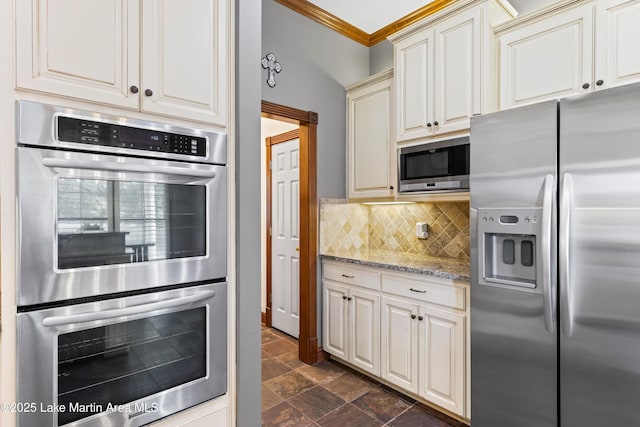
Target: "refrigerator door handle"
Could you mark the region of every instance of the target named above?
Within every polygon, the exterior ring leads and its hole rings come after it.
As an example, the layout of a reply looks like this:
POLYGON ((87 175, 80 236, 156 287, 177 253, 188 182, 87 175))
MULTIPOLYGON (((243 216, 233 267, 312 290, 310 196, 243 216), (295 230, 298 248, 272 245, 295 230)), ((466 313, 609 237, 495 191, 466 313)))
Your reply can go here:
POLYGON ((542 221, 541 228, 542 262, 542 284, 543 296, 545 329, 550 333, 554 333, 555 327, 554 317, 556 302, 554 295, 552 283, 552 270, 551 266, 552 258, 552 235, 554 188, 555 180, 553 175, 550 174, 545 177, 544 183, 542 221))
POLYGON ((559 243, 560 294, 562 328, 563 332, 566 336, 571 337, 573 330, 573 317, 571 309, 571 287, 569 267, 570 247, 570 226, 571 206, 572 192, 573 186, 571 174, 565 173, 562 179, 562 186, 560 196, 560 220, 559 243))

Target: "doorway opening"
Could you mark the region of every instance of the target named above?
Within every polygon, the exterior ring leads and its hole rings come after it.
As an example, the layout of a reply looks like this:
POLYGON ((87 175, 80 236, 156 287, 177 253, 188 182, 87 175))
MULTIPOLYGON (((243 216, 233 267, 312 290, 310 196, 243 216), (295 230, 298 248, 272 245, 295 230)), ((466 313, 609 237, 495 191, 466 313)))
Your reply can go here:
MULTIPOLYGON (((314 365, 318 360, 317 313, 317 205, 316 178, 316 152, 318 115, 314 112, 295 109, 266 101, 261 102, 261 117, 299 126, 295 131, 299 140, 299 203, 298 207, 299 217, 298 247, 299 285, 297 289, 299 318, 298 353, 300 361, 314 365)), ((265 311, 263 315, 263 322, 267 327, 271 327, 273 318, 272 301, 272 236, 270 232, 273 228, 271 222, 272 218, 271 193, 271 175, 266 161, 265 164, 267 173, 266 184, 266 268, 265 311)), ((269 142, 266 152, 271 153, 270 147, 273 141, 290 140, 296 137, 292 134, 286 134, 269 142)))

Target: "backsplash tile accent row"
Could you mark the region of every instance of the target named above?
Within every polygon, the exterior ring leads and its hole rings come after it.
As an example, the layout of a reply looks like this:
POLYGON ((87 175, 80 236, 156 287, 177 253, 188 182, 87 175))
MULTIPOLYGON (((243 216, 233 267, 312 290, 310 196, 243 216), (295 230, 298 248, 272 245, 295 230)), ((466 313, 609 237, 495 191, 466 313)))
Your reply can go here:
POLYGON ((469 202, 424 203, 388 205, 337 204, 321 204, 320 213, 320 252, 338 252, 368 249, 378 249, 466 260, 470 260, 469 235, 469 202), (429 229, 429 237, 425 241, 415 238, 415 222, 427 222, 429 229))

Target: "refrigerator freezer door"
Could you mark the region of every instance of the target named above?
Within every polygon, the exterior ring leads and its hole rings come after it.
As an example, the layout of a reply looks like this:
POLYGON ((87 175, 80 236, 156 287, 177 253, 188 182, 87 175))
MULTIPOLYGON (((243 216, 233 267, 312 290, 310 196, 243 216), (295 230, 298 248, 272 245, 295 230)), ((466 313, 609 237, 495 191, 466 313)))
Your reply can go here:
POLYGON ((574 427, 617 425, 638 425, 640 418, 638 407, 640 392, 640 183, 640 83, 607 90, 584 96, 562 100, 560 104, 560 171, 563 182, 561 195, 559 268, 562 322, 560 337, 560 382, 561 427, 574 427))
POLYGON ((554 330, 555 312, 553 306, 555 287, 555 237, 550 232, 555 226, 555 209, 557 153, 557 101, 543 103, 472 118, 471 133, 471 312, 471 417, 474 427, 557 427, 557 334, 554 330), (548 235, 542 236, 543 228, 548 235))

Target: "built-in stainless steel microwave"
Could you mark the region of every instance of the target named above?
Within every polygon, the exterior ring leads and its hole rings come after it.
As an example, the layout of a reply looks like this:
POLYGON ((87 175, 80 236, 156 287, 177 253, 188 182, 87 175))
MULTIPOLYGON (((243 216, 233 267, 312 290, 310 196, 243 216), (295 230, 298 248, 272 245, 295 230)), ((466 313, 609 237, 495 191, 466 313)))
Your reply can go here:
POLYGON ((467 191, 469 187, 469 175, 470 153, 469 139, 467 136, 444 141, 432 142, 400 148, 398 155, 398 171, 399 193, 430 191, 467 191))

